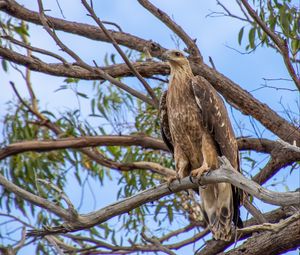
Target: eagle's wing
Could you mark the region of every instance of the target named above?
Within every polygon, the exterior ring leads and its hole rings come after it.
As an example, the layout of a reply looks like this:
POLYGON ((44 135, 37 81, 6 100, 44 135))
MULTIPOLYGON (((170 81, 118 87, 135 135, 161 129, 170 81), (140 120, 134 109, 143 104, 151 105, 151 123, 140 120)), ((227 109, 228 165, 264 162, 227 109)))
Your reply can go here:
POLYGON ((202 77, 196 76, 192 81, 192 86, 196 101, 200 111, 200 115, 202 118, 202 124, 206 129, 212 136, 219 150, 220 155, 224 155, 230 162, 235 169, 239 168, 238 167, 238 150, 237 143, 235 137, 224 103, 222 99, 208 81, 202 77))
MULTIPOLYGON (((208 81, 202 77, 197 76, 192 79, 192 86, 195 98, 200 111, 200 115, 202 119, 202 124, 206 129, 212 136, 214 140, 219 151, 219 155, 223 155, 229 160, 231 164, 236 170, 240 171, 239 162, 239 153, 237 144, 232 126, 223 101, 216 91, 208 81)), ((239 212, 240 198, 241 194, 240 190, 232 186, 233 196, 233 201, 234 211, 233 220, 236 225, 240 227, 242 223, 239 217, 239 212)))
POLYGON ((171 153, 174 153, 174 148, 173 144, 169 127, 168 114, 166 101, 167 95, 167 91, 165 91, 162 95, 160 99, 159 106, 159 117, 160 121, 161 133, 163 139, 168 148, 171 153))

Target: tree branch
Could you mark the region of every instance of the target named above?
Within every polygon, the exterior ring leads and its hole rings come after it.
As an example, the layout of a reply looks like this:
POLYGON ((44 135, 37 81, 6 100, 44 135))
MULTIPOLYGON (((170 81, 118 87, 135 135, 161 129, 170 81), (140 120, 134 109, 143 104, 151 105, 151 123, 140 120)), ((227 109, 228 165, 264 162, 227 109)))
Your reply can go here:
POLYGON ((142 135, 124 135, 122 136, 112 135, 109 136, 88 136, 73 138, 66 138, 51 140, 44 140, 24 141, 16 143, 11 144, 4 148, 0 148, 0 160, 5 158, 9 156, 15 155, 23 152, 30 151, 42 152, 46 151, 71 148, 79 148, 101 146, 140 146, 144 148, 148 148, 169 151, 163 141, 158 139, 142 135))
POLYGON ((126 64, 130 69, 132 72, 138 79, 143 85, 146 90, 149 94, 157 107, 158 107, 158 100, 153 90, 140 74, 135 68, 124 53, 116 41, 113 37, 108 31, 100 20, 95 13, 93 8, 85 1, 87 0, 82 0, 82 2, 86 9, 87 9, 91 16, 98 25, 102 30, 107 37, 120 55, 126 64))
POLYGON ((48 210, 66 221, 68 221, 72 220, 72 219, 68 211, 56 205, 56 204, 36 195, 33 194, 21 188, 9 181, 2 175, 0 173, 0 185, 5 189, 19 197, 31 203, 47 210, 48 210))
MULTIPOLYGON (((195 75, 200 75, 206 78, 225 98, 229 103, 246 115, 251 115, 263 124, 268 129, 282 139, 292 144, 296 141, 297 146, 300 144, 300 130, 286 121, 273 111, 265 104, 261 103, 250 94, 226 77, 202 63, 202 64, 195 65, 191 62, 195 75)), ((104 79, 106 78, 96 72, 96 68, 93 68, 89 71, 77 66, 73 66, 67 67, 62 64, 47 64, 44 62, 35 58, 30 58, 0 46, 0 56, 5 58, 18 64, 25 65, 33 70, 57 76, 71 77, 90 80, 104 79)), ((166 75, 169 71, 169 67, 166 63, 160 62, 149 62, 132 63, 141 75, 148 77, 151 75, 160 74, 166 75)), ((101 68, 106 73, 114 77, 128 76, 133 75, 127 65, 121 64, 101 68)), ((127 87, 125 90, 131 94, 150 104, 154 102, 144 95, 127 87)))
POLYGON ((299 204, 299 192, 285 192, 283 193, 270 191, 262 187, 253 181, 249 180, 233 169, 228 160, 223 158, 224 163, 222 167, 216 170, 210 172, 210 174, 202 176, 199 180, 187 177, 180 181, 175 181, 170 184, 170 186, 166 183, 157 186, 141 192, 128 198, 122 200, 94 212, 83 215, 79 215, 76 221, 64 223, 63 225, 45 230, 34 230, 30 232, 30 235, 39 236, 45 235, 70 232, 92 227, 108 220, 115 216, 129 211, 148 202, 155 201, 162 197, 178 191, 196 188, 198 187, 198 183, 202 185, 223 182, 227 182, 232 184, 252 195, 270 204, 286 206, 299 204))
MULTIPOLYGON (((66 67, 70 65, 64 58, 59 55, 54 53, 40 48, 34 47, 30 45, 23 42, 19 41, 12 37, 8 35, 4 35, 6 36, 0 36, 0 38, 6 39, 14 44, 18 45, 31 51, 38 52, 38 53, 53 57, 54 58, 60 60, 66 67)), ((30 58, 30 56, 27 57, 30 58)))
MULTIPOLYGON (((213 255, 218 254, 223 251, 234 243, 236 242, 236 240, 235 236, 233 236, 230 242, 218 241, 213 239, 206 242, 206 246, 199 252, 198 251, 197 255, 213 255)), ((270 212, 263 214, 264 218, 269 222, 271 222, 275 223, 290 216, 295 213, 295 209, 292 207, 285 207, 277 209, 276 209, 270 212)), ((253 218, 243 223, 245 227, 254 225, 258 223, 255 218, 253 218)), ((248 233, 241 233, 239 237, 239 240, 246 238, 247 238, 251 235, 248 233)))
POLYGON ((292 223, 296 221, 298 221, 300 224, 299 218, 300 220, 300 212, 298 212, 288 218, 277 223, 271 224, 273 223, 266 223, 259 225, 255 225, 243 228, 238 230, 239 233, 249 233, 263 231, 267 231, 278 232, 280 231, 292 223))
POLYGON ((201 54, 196 44, 196 40, 191 39, 189 35, 177 24, 169 17, 166 13, 159 9, 150 2, 147 0, 138 0, 139 3, 151 13, 160 20, 168 27, 180 37, 185 44, 186 44, 188 53, 189 53, 195 62, 202 62, 203 59, 201 54))
POLYGON ((293 250, 299 247, 300 241, 300 233, 299 229, 300 225, 300 221, 298 220, 285 227, 279 232, 266 232, 252 236, 240 246, 226 253, 228 255, 256 254, 281 254, 290 250, 293 250))
MULTIPOLYGON (((107 42, 110 42, 109 38, 105 35, 103 31, 100 31, 98 27, 81 23, 76 22, 72 22, 57 18, 54 18, 47 15, 47 18, 51 24, 52 28, 56 30, 60 30, 66 32, 74 34, 95 40, 107 42)), ((109 30, 112 36, 117 42, 118 44, 123 45, 129 48, 139 50, 137 51, 143 52, 145 46, 149 51, 151 55, 157 57, 162 55, 166 49, 157 43, 150 40, 145 40, 127 33, 109 30)), ((41 23, 38 12, 32 11, 24 7, 19 4, 14 0, 7 0, 5 4, 1 6, 1 10, 14 17, 36 24, 41 25, 41 23)))

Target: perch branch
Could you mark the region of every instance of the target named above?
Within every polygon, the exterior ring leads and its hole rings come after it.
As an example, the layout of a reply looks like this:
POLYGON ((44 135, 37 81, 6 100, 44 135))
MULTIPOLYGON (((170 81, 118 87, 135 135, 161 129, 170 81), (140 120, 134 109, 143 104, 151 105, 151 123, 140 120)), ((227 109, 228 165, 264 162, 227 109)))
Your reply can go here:
POLYGON ((199 180, 197 179, 187 177, 180 181, 174 181, 169 187, 167 183, 162 184, 144 191, 103 208, 97 211, 84 215, 79 215, 76 221, 64 223, 63 225, 45 230, 34 230, 30 232, 31 235, 40 236, 50 234, 63 233, 85 229, 99 224, 115 216, 129 211, 148 202, 155 201, 164 196, 169 195, 173 192, 177 192, 183 190, 198 188, 198 183, 202 185, 221 182, 227 182, 232 184, 267 203, 281 206, 296 205, 300 202, 299 192, 287 192, 281 193, 267 190, 256 183, 246 178, 232 168, 228 160, 222 158, 223 164, 221 168, 211 171, 209 175, 203 175, 199 180))

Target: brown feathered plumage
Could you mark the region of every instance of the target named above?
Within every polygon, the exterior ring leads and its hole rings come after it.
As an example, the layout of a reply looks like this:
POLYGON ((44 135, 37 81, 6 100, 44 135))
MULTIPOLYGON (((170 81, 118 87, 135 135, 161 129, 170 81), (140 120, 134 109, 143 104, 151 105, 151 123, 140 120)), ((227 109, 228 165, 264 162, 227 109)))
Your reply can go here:
MULTIPOLYGON (((170 80, 168 90, 163 95, 160 101, 160 116, 162 136, 167 146, 174 155, 176 170, 179 178, 183 178, 191 174, 197 176, 210 169, 217 169, 219 166, 218 156, 225 156, 236 170, 239 171, 239 159, 237 143, 234 134, 225 106, 221 98, 207 80, 199 76, 194 76, 191 69, 188 61, 182 52, 177 50, 165 52, 164 56, 170 65, 171 71, 170 80)), ((215 239, 219 239, 227 241, 231 239, 231 226, 232 222, 236 225, 241 225, 241 221, 239 217, 239 205, 240 201, 239 192, 236 188, 227 183, 219 183, 217 184, 211 184, 199 189, 202 202, 202 209, 207 222, 215 239)))

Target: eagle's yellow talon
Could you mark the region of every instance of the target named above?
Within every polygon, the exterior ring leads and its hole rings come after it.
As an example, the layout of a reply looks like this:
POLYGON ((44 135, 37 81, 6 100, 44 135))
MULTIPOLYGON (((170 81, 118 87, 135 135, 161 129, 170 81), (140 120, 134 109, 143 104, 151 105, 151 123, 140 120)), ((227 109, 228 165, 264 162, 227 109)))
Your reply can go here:
POLYGON ((206 163, 205 163, 199 168, 195 169, 191 171, 191 176, 196 178, 200 178, 205 172, 209 172, 210 169, 206 163))

